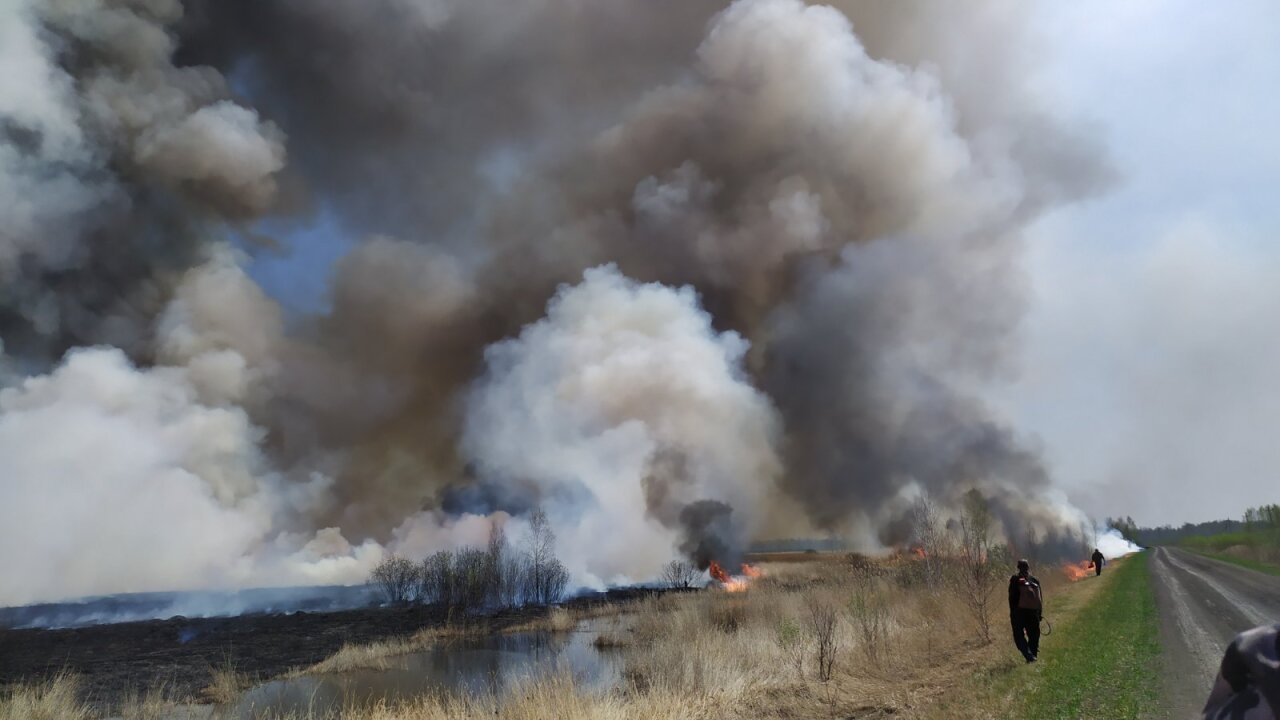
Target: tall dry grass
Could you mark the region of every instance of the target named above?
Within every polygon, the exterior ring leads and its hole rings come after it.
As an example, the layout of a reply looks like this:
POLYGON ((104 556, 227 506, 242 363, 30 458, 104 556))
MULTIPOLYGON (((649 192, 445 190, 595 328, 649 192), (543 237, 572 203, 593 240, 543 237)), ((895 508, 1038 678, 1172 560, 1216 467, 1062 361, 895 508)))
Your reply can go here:
POLYGON ((219 665, 210 667, 210 682, 199 693, 204 700, 215 704, 224 705, 234 702, 247 689, 253 685, 252 679, 237 670, 232 659, 228 656, 219 665))
POLYGON ((0 720, 88 720, 95 717, 90 707, 80 699, 80 681, 75 675, 63 672, 46 683, 19 686, 0 696, 0 720))

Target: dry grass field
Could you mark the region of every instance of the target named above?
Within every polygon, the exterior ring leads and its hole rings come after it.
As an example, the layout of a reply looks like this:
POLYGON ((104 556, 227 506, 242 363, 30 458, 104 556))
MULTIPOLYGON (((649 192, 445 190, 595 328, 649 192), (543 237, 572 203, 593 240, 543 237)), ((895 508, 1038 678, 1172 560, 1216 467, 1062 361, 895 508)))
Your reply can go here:
MULTIPOLYGON (((992 642, 982 642, 978 623, 944 573, 931 579, 923 561, 911 554, 875 559, 843 555, 790 554, 781 559, 756 558, 763 575, 742 592, 706 591, 662 595, 620 608, 601 606, 580 614, 557 608, 519 630, 566 632, 589 616, 618 616, 596 646, 619 655, 624 666, 622 686, 604 693, 578 687, 570 676, 551 674, 529 682, 503 697, 423 697, 388 705, 346 710, 342 716, 360 720, 423 720, 448 717, 597 718, 1002 717, 1011 691, 1015 692, 1023 666, 1007 638, 1002 582, 993 588, 992 642)), ((467 633, 488 632, 482 623, 424 631, 401 640, 345 648, 302 674, 385 667, 393 658, 467 633)), ((44 686, 15 688, 0 704, 0 720, 94 717, 76 696, 75 677, 64 676, 44 686)), ((1067 622, 1102 583, 1071 583, 1057 569, 1040 569, 1048 600, 1047 613, 1057 625, 1067 622)), ((155 691, 121 709, 126 718, 163 718, 155 691)), ((220 667, 211 682, 209 700, 226 701, 237 686, 232 670, 220 667)))

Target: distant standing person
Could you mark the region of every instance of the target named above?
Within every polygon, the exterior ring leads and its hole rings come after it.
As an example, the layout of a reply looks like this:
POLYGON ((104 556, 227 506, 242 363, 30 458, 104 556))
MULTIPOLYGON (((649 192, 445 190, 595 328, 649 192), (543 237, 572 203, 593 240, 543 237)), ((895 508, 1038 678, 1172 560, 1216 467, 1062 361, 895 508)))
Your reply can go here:
POLYGON ((1011 577, 1009 584, 1009 598, 1010 616, 1015 644, 1028 663, 1036 662, 1038 655, 1043 603, 1042 589, 1038 579, 1029 574, 1029 564, 1027 560, 1022 559, 1017 562, 1017 573, 1011 577))
POLYGON ((1099 549, 1095 548, 1091 557, 1092 563, 1095 569, 1095 575, 1097 576, 1101 574, 1103 567, 1105 563, 1105 559, 1099 549))

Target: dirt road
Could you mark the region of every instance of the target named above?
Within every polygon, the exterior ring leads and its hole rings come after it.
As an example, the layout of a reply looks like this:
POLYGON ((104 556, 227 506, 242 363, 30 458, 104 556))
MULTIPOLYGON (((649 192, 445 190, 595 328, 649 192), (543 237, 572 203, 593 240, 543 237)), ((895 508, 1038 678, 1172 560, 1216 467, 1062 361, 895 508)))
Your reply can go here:
POLYGON ((1161 547, 1154 550, 1150 565, 1156 602, 1160 613, 1160 631, 1164 652, 1163 673, 1169 718, 1198 717, 1211 686, 1225 647, 1237 633, 1256 626, 1280 621, 1280 577, 1267 575, 1204 557, 1184 550, 1161 547))

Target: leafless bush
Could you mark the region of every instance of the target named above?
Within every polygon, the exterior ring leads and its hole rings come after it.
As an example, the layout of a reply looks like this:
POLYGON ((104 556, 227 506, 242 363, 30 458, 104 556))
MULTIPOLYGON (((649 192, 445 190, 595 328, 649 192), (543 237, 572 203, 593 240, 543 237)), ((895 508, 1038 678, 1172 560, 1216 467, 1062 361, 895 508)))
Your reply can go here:
POLYGON ((662 574, 662 579, 669 587, 685 589, 690 588, 701 576, 701 572, 691 563, 684 560, 676 559, 668 563, 664 568, 662 574))
POLYGON ((373 570, 371 580, 378 588, 387 602, 395 604, 405 603, 413 599, 420 585, 418 565, 405 558, 392 554, 384 558, 373 570))
POLYGON ((869 661, 877 663, 885 659, 885 654, 888 644, 890 610, 887 597, 877 581, 872 578, 866 577, 855 580, 848 608, 852 624, 859 633, 864 654, 869 661))
POLYGON ((975 489, 966 493, 960 524, 961 535, 958 561, 956 569, 955 586, 958 594, 977 623, 980 639, 984 642, 991 642, 990 614, 994 593, 999 583, 1001 573, 1008 560, 1007 549, 993 540, 993 529, 994 519, 986 499, 975 489))
POLYGON ((838 640, 837 631, 838 613, 835 605, 825 598, 811 595, 807 604, 807 618, 816 664, 816 678, 823 682, 828 682, 832 677, 838 649, 838 640))
POLYGON ((949 552, 948 538, 936 507, 927 496, 923 495, 916 500, 912 510, 912 522, 915 536, 923 555, 920 565, 921 579, 932 592, 938 592, 944 585, 944 561, 949 552))

